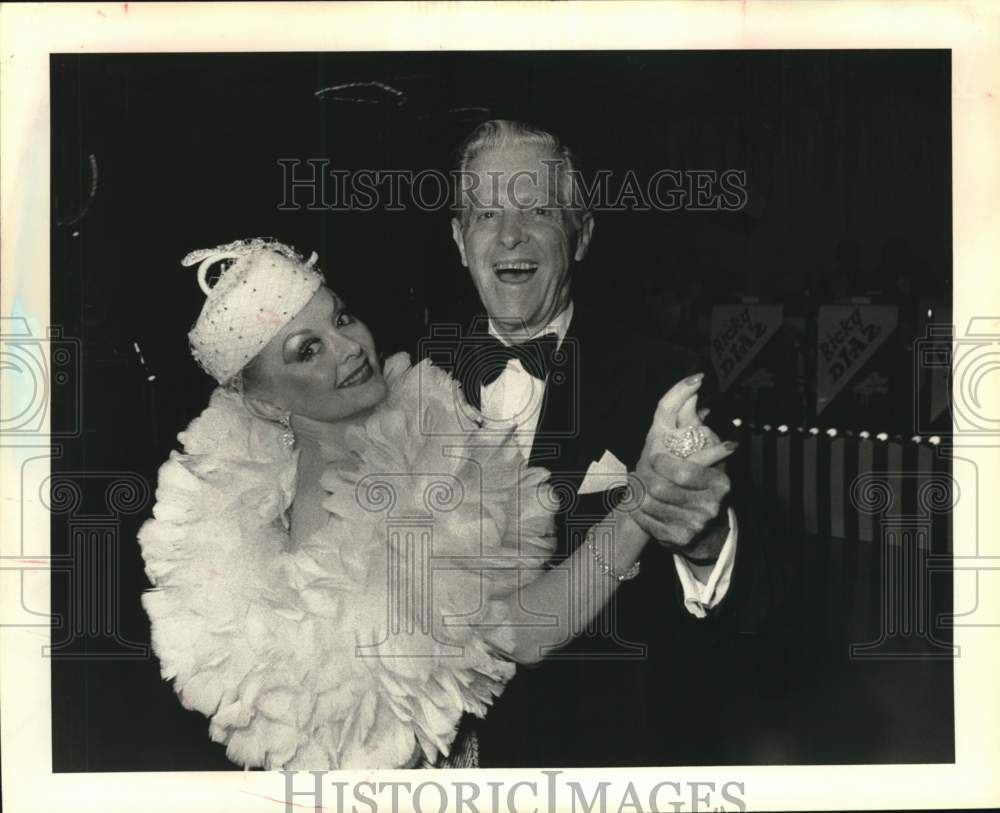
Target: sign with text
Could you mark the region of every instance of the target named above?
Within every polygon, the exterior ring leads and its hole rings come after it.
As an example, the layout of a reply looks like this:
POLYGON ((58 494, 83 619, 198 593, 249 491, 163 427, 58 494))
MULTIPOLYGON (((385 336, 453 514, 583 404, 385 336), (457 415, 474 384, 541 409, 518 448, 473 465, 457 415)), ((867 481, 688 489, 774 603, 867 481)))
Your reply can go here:
POLYGON ((778 304, 715 305, 712 313, 711 336, 711 357, 718 379, 720 392, 726 392, 736 380, 761 353, 782 325, 782 306, 778 304))
POLYGON ((890 365, 884 369, 879 365, 869 364, 893 333, 898 323, 898 305, 826 305, 819 308, 817 326, 816 412, 820 415, 846 387, 850 387, 852 410, 866 410, 873 400, 888 402, 890 378, 894 375, 890 365))

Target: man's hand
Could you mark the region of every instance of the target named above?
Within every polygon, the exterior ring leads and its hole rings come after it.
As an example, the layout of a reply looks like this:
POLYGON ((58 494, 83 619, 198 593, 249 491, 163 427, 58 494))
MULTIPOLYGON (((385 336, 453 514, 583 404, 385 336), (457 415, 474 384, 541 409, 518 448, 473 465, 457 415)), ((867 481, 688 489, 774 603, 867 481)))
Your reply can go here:
POLYGON ((716 532, 724 523, 723 502, 730 488, 730 481, 722 466, 716 466, 736 449, 736 444, 721 443, 716 435, 703 426, 697 411, 697 392, 702 380, 700 374, 679 382, 660 400, 634 475, 641 483, 642 500, 630 514, 631 519, 650 536, 682 553, 698 557, 718 555, 718 538, 725 539, 725 534, 716 532), (709 436, 709 445, 683 460, 669 453, 663 443, 665 432, 697 425, 709 436))

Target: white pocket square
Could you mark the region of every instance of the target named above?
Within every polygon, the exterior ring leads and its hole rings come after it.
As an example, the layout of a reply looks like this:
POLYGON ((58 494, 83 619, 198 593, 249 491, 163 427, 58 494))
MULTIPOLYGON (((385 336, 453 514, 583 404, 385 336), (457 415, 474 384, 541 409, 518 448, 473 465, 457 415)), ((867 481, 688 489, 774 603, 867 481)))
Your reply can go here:
POLYGON ((600 459, 590 464, 578 492, 580 494, 597 493, 628 484, 627 476, 628 472, 627 467, 610 452, 606 450, 600 459))

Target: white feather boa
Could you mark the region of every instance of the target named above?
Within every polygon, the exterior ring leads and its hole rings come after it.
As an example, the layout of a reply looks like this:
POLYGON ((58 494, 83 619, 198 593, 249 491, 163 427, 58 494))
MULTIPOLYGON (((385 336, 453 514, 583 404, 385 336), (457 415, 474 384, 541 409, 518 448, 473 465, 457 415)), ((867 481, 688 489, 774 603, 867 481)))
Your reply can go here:
POLYGON ((454 380, 426 362, 412 368, 403 353, 386 362, 389 397, 363 425, 350 430, 348 444, 358 466, 348 473, 328 468, 320 481, 327 492, 328 525, 305 543, 290 551, 287 516, 295 491, 297 456, 280 442, 280 429, 249 414, 238 395, 217 388, 206 410, 178 436, 183 447, 160 468, 154 515, 138 533, 152 588, 142 598, 152 623, 152 645, 184 706, 210 716, 210 737, 227 745, 227 756, 240 765, 273 769, 389 768, 407 764, 417 743, 429 762, 448 752, 463 711, 483 716, 515 669, 503 655, 513 642, 501 596, 533 577, 552 550, 552 499, 543 469, 527 469, 512 438, 488 437, 459 418, 454 380), (476 612, 476 624, 456 622, 454 617, 476 612))

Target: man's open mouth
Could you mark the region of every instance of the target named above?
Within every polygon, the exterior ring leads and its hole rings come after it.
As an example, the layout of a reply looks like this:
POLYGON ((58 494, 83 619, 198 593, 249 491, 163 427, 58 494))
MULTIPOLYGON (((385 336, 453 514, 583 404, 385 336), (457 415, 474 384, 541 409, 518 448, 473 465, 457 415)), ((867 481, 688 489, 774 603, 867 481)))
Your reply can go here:
POLYGON ((528 281, 539 268, 539 263, 528 260, 512 260, 494 263, 493 268, 494 272, 501 282, 513 284, 519 284, 528 281))
POLYGON ((373 374, 373 370, 368 360, 366 358, 363 363, 338 385, 338 388, 346 388, 364 383, 370 379, 373 374))

